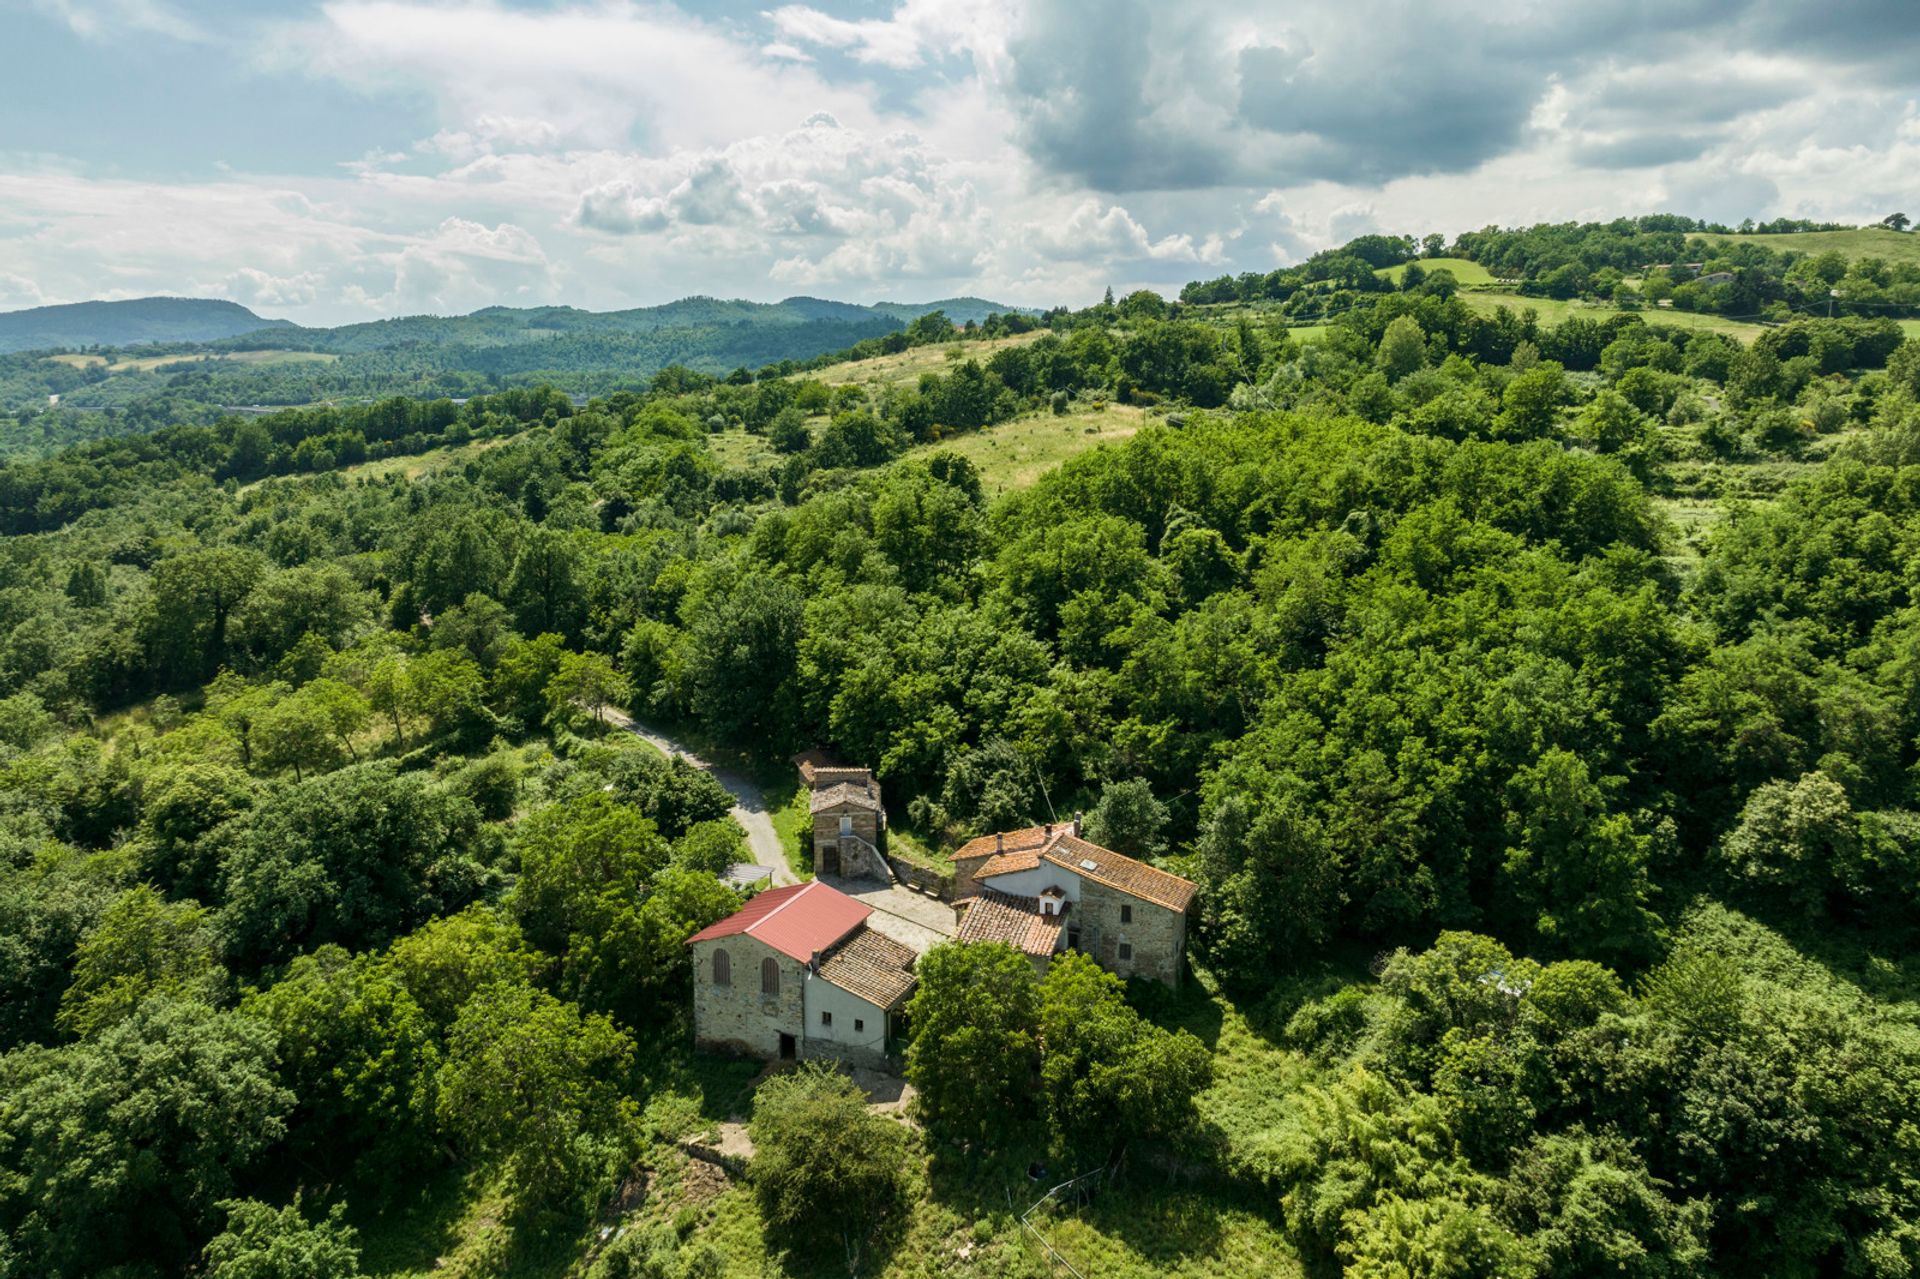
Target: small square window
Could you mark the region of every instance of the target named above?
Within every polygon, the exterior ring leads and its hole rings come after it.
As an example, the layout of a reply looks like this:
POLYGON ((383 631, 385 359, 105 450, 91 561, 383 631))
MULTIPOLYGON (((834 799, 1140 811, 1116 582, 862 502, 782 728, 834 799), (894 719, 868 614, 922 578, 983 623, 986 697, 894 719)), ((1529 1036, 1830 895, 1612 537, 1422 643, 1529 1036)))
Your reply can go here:
POLYGON ((1130 943, 1123 942, 1118 944, 1118 958, 1122 961, 1130 961, 1132 957, 1132 947, 1130 943))
POLYGON ((831 1026, 832 1022, 832 1013, 824 1010, 821 1014, 821 1024, 827 1026, 831 1026))
POLYGON ((864 1031, 864 1020, 856 1017, 854 1024, 854 1028, 857 1033, 864 1031))
POLYGON ((1130 904, 1122 904, 1120 911, 1120 919, 1122 923, 1128 923, 1132 922, 1132 908, 1130 904))

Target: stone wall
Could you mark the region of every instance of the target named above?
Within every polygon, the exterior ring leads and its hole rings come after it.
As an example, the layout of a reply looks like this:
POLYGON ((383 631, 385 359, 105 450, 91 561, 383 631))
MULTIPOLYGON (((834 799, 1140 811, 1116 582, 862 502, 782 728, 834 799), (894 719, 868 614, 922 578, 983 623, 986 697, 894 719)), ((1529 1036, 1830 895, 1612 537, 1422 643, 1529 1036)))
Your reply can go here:
MULTIPOLYGON (((831 864, 827 859, 830 852, 841 853, 841 817, 848 817, 852 834, 877 849, 880 839, 879 814, 874 810, 851 804, 844 804, 812 814, 814 861, 815 869, 831 864)), ((864 876, 886 878, 880 866, 844 865, 844 857, 851 854, 844 854, 839 873, 853 877, 864 876)))
POLYGON ((783 1033, 794 1035, 796 1042, 803 1038, 806 966, 745 934, 703 941, 692 946, 694 970, 694 1022, 696 1045, 707 1050, 737 1052, 770 1059, 779 1057, 779 1036, 783 1033), (762 960, 772 957, 781 971, 778 996, 762 996, 762 960), (731 986, 720 987, 713 980, 713 952, 724 949, 730 954, 731 986))
POLYGON ((990 852, 962 859, 957 859, 953 862, 955 877, 952 900, 958 901, 978 895, 982 885, 976 877, 979 868, 987 862, 993 854, 990 852))
POLYGON ((955 880, 929 868, 889 855, 887 859, 898 882, 944 901, 956 901, 955 880))
POLYGON ((1141 900, 1088 879, 1082 879, 1080 900, 1068 919, 1079 927, 1078 949, 1090 955, 1105 968, 1123 977, 1139 976, 1178 986, 1181 978, 1186 930, 1186 915, 1141 900), (1122 959, 1119 948, 1124 943, 1131 947, 1130 957, 1122 959), (1122 922, 1130 907, 1131 918, 1122 922))

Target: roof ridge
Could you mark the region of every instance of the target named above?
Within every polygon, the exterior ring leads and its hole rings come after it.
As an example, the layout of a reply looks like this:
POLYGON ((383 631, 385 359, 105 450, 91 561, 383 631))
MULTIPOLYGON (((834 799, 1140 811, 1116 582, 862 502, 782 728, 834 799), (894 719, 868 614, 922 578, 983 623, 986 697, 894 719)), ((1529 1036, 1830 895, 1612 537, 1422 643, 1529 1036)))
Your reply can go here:
POLYGON ((749 934, 761 924, 772 919, 802 897, 810 889, 821 885, 819 880, 811 880, 793 887, 797 890, 783 897, 776 905, 749 923, 744 930, 749 934))

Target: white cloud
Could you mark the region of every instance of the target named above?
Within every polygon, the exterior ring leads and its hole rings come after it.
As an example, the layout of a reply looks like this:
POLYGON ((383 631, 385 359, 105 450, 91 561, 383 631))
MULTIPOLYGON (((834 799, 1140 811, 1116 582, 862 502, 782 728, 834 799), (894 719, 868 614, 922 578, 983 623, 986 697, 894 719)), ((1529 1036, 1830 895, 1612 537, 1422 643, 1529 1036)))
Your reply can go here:
POLYGON ((457 312, 493 305, 523 305, 553 302, 554 271, 538 241, 526 229, 504 222, 493 227, 450 216, 431 235, 406 246, 398 255, 391 304, 400 311, 457 312))
POLYGON ((276 276, 253 267, 242 267, 228 275, 221 283, 217 291, 226 297, 250 307, 295 308, 309 306, 318 299, 325 279, 319 272, 305 272, 291 276, 276 276))
POLYGON ((33 281, 23 276, 0 271, 0 305, 10 309, 28 308, 44 304, 46 300, 45 296, 33 281))
MULTIPOLYGON (((820 0, 720 22, 653 0, 314 0, 305 18, 233 24, 206 56, 239 57, 288 93, 350 91, 420 103, 321 177, 232 172, 138 180, 140 160, 111 137, 82 157, 0 155, 0 298, 60 299, 209 289, 312 321, 554 300, 608 308, 699 292, 765 297, 800 288, 858 297, 976 292, 1023 304, 1091 301, 1104 286, 1174 288, 1191 276, 1271 268, 1366 230, 1411 233, 1671 209, 1714 216, 1876 218, 1898 206, 1920 212, 1920 27, 1890 0, 1863 0, 1849 23, 1812 23, 1788 0, 1676 0, 1652 20, 1637 3, 1406 6, 1393 0, 1167 5, 1111 0, 1097 21, 1071 0, 899 0, 889 7, 820 0)), ((27 0, 89 41, 137 30, 194 39, 184 0, 27 0)))
POLYGON ((182 41, 199 42, 209 39, 208 33, 173 6, 158 0, 29 0, 33 7, 65 23, 76 35, 89 40, 104 40, 135 36, 163 36, 182 41))
POLYGON ((262 66, 273 71, 302 71, 373 91, 401 87, 428 92, 434 99, 450 136, 471 135, 476 146, 495 143, 484 122, 536 122, 540 137, 518 139, 524 149, 626 146, 637 133, 653 149, 716 146, 829 109, 845 119, 873 120, 863 93, 825 81, 814 69, 783 58, 769 58, 758 48, 666 5, 640 5, 627 0, 566 4, 536 12, 482 0, 444 4, 410 0, 333 0, 316 18, 277 27, 262 54, 262 66))
POLYGON ((1197 248, 1192 235, 1184 232, 1153 239, 1145 227, 1123 207, 1087 197, 1062 220, 1046 224, 1035 232, 1034 243, 1041 251, 1055 258, 1085 261, 1219 262, 1223 253, 1219 237, 1209 237, 1207 245, 1197 248))
POLYGON ((574 221, 581 226, 620 235, 665 231, 670 222, 665 199, 643 195, 633 181, 618 179, 592 188, 582 194, 575 210, 574 221))
POLYGON ((788 4, 766 14, 776 31, 787 41, 782 48, 807 45, 843 51, 858 62, 898 70, 913 69, 946 56, 964 53, 980 60, 997 54, 1003 47, 1015 6, 994 0, 904 0, 887 19, 843 19, 806 4, 788 4))

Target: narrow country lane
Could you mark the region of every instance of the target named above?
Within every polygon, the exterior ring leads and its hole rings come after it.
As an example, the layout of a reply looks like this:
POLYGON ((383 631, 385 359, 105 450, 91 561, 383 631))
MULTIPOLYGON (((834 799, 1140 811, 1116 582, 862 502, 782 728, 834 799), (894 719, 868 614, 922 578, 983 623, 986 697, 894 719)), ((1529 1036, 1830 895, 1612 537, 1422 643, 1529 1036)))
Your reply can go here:
POLYGON ((714 777, 736 800, 731 813, 745 832, 755 863, 771 869, 773 885, 798 883, 786 860, 762 789, 750 779, 734 771, 713 766, 685 745, 665 736, 616 709, 608 708, 604 714, 610 723, 635 735, 670 756, 677 754, 714 777))

